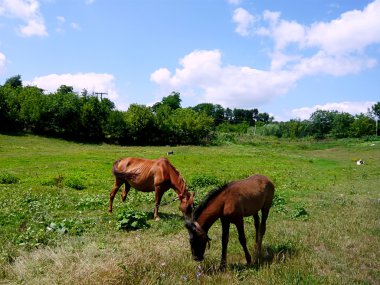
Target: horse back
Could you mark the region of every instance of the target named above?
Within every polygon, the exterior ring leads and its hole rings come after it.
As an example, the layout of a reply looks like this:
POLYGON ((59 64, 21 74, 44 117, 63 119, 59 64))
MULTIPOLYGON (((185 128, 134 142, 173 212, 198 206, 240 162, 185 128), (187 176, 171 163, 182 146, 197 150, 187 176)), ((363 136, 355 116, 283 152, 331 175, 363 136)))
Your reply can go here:
POLYGON ((250 216, 255 214, 263 208, 269 209, 271 207, 274 195, 275 188, 273 183, 264 175, 255 175, 239 181, 232 182, 225 191, 224 200, 225 198, 224 211, 224 215, 250 216))
POLYGON ((122 158, 115 161, 113 167, 113 173, 116 178, 124 179, 133 187, 141 191, 154 191, 155 184, 161 184, 170 179, 171 163, 165 158, 151 159, 147 159, 131 157, 125 157, 127 158, 122 158))

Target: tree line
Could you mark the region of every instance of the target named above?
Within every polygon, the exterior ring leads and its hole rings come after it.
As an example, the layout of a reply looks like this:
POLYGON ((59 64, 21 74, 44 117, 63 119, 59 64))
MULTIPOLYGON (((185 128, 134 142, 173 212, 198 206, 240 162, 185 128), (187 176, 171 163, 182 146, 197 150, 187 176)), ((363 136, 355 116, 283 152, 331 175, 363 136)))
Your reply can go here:
POLYGON ((291 120, 287 122, 277 122, 267 113, 261 113, 256 109, 236 109, 224 108, 219 104, 204 103, 188 108, 181 108, 180 92, 173 92, 151 107, 132 103, 126 111, 117 110, 114 103, 106 98, 99 98, 90 94, 85 89, 79 94, 74 92, 73 87, 64 85, 60 86, 55 93, 45 94, 42 89, 32 86, 23 86, 21 76, 17 75, 6 80, 4 85, 0 85, 0 131, 6 132, 23 131, 75 140, 83 140, 97 142, 103 141, 127 145, 158 145, 199 144, 212 143, 218 133, 246 133, 254 128, 258 128, 257 134, 293 138, 310 137, 321 138, 332 136, 337 138, 365 136, 375 134, 375 116, 379 116, 380 102, 374 105, 371 112, 354 116, 347 113, 340 113, 336 111, 317 111, 312 114, 309 120, 291 120))

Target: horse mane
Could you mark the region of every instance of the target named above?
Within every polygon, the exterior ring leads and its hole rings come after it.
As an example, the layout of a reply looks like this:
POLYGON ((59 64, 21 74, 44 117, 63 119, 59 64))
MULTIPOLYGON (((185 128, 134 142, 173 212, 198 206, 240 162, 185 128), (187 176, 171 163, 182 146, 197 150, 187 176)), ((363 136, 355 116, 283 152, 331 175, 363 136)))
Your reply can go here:
POLYGON ((212 190, 207 194, 203 200, 194 211, 193 215, 193 219, 196 220, 197 220, 202 213, 211 201, 222 192, 231 185, 232 182, 231 182, 219 187, 212 190))
MULTIPOLYGON (((182 191, 186 190, 186 183, 184 179, 179 172, 174 166, 167 158, 162 158, 165 159, 167 161, 171 169, 176 175, 176 177, 179 179, 175 182, 178 182, 180 186, 181 189, 178 190, 182 191)), ((171 178, 172 180, 172 177, 171 178)))

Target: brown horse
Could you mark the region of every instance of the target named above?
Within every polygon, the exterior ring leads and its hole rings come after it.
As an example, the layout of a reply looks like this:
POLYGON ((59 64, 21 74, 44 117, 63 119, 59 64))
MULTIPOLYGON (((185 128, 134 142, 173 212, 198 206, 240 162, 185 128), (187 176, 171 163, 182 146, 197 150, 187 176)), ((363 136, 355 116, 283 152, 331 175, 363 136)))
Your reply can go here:
POLYGON ((112 171, 115 178, 115 182, 110 195, 109 212, 112 212, 112 206, 114 198, 120 187, 125 183, 125 187, 121 194, 122 200, 124 203, 131 187, 144 192, 155 192, 155 198, 154 219, 159 220, 158 209, 163 195, 168 189, 173 188, 176 192, 180 201, 180 209, 186 217, 191 216, 194 194, 188 191, 184 180, 172 164, 166 158, 152 159, 154 160, 147 159, 127 157, 115 161, 113 165, 112 171))
POLYGON ((222 246, 221 269, 224 269, 226 265, 227 249, 230 223, 235 224, 239 235, 239 240, 244 251, 247 264, 251 264, 251 256, 246 245, 246 239, 244 229, 244 222, 243 217, 250 216, 254 216, 254 224, 256 231, 255 249, 256 251, 255 262, 259 264, 261 257, 262 240, 266 230, 266 222, 274 195, 274 185, 268 178, 262 175, 254 175, 243 180, 232 182, 220 188, 215 189, 208 194, 203 202, 195 209, 192 220, 187 220, 185 225, 189 232, 191 249, 194 260, 199 261, 203 260, 206 246, 210 240, 207 234, 210 228, 219 217, 221 219, 222 227, 222 246), (258 213, 261 209, 261 224, 258 213))

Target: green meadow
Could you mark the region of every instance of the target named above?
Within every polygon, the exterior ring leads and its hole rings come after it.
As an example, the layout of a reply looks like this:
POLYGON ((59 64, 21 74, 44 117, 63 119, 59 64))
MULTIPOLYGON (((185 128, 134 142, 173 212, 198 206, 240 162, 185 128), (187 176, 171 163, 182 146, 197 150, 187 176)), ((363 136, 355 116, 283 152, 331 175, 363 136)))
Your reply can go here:
MULTIPOLYGON (((219 146, 133 147, 98 144, 85 144, 29 135, 0 135, 0 284, 306 284, 380 284, 380 140, 289 141, 265 137, 256 137, 242 145, 234 144, 219 146), (246 266, 243 251, 238 240, 235 226, 231 227, 227 258, 227 269, 224 273, 218 270, 221 254, 221 226, 219 221, 210 228, 211 247, 206 250, 204 262, 198 263, 193 260, 183 218, 178 208, 178 201, 172 201, 176 196, 172 189, 165 193, 160 210, 161 220, 153 220, 154 195, 131 190, 124 205, 121 201, 119 193, 115 199, 113 215, 108 213, 109 194, 113 183, 111 168, 117 158, 131 156, 150 158, 165 157, 168 150, 175 153, 167 157, 185 179, 191 191, 196 191, 196 203, 200 202, 207 192, 227 182, 258 173, 268 176, 276 185, 276 196, 267 223, 267 231, 263 241, 264 256, 260 268, 246 266), (123 229, 122 222, 133 221, 136 229, 123 229), (358 159, 364 160, 363 166, 355 164, 358 159)), ((254 233, 253 218, 249 217, 244 221, 249 248, 253 251, 254 233)))

